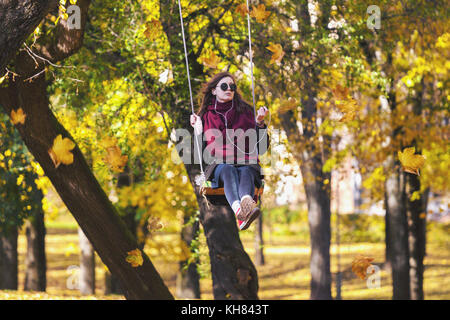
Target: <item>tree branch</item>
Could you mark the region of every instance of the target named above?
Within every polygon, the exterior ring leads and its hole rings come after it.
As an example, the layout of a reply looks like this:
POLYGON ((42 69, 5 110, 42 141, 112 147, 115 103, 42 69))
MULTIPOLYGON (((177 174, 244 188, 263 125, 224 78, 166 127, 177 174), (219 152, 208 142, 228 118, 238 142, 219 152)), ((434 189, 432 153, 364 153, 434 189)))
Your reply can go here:
POLYGON ((5 67, 12 57, 17 51, 28 36, 39 24, 42 19, 52 8, 56 8, 58 1, 54 0, 24 0, 20 1, 12 0, 0 0, 0 48, 3 48, 0 51, 0 73, 3 73, 5 67))

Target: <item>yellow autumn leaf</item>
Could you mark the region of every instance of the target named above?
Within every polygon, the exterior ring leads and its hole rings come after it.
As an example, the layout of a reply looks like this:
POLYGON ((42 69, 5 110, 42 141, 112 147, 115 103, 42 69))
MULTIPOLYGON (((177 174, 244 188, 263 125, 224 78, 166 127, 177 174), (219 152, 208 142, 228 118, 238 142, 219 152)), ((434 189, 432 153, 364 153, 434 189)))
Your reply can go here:
POLYGON ((281 45, 280 44, 276 44, 270 43, 271 44, 267 47, 266 48, 272 52, 273 52, 273 54, 270 61, 270 64, 272 64, 276 62, 278 63, 281 62, 282 59, 285 54, 285 53, 283 50, 281 45))
POLYGON ((119 144, 118 143, 117 139, 114 137, 107 136, 101 140, 100 144, 103 148, 107 149, 111 147, 114 147, 119 144))
POLYGON ((333 89, 332 90, 333 96, 337 99, 343 100, 347 98, 349 94, 349 90, 347 87, 343 87, 339 85, 338 85, 333 89))
POLYGON ((156 39, 160 31, 161 24, 159 20, 153 19, 151 21, 146 23, 146 28, 144 32, 144 34, 149 40, 153 40, 156 39))
POLYGON ((367 269, 371 266, 371 262, 375 259, 366 256, 358 255, 352 262, 352 272, 356 274, 357 276, 363 280, 365 279, 367 274, 367 269))
POLYGON ((424 155, 415 154, 415 147, 409 147, 411 148, 406 148, 402 151, 404 152, 398 151, 398 156, 399 160, 401 163, 404 171, 410 173, 414 174, 419 175, 419 168, 420 168, 424 165, 425 159, 424 155))
POLYGON ((48 152, 56 168, 62 163, 68 165, 73 164, 73 155, 70 151, 75 147, 75 143, 67 138, 63 139, 61 134, 54 139, 52 148, 48 150, 48 152))
POLYGON ((148 223, 147 228, 149 232, 151 232, 162 229, 163 228, 163 224, 162 223, 158 217, 150 217, 147 221, 148 223))
POLYGON ((143 259, 141 250, 137 249, 127 252, 128 256, 126 257, 126 261, 131 264, 132 267, 135 267, 142 266, 143 262, 143 259))
POLYGON ((337 85, 332 91, 335 105, 343 115, 339 121, 341 122, 345 122, 349 121, 354 120, 360 109, 360 108, 356 101, 350 96, 348 88, 337 85))
POLYGON ((343 103, 337 103, 336 106, 337 106, 339 110, 343 115, 339 121, 341 122, 345 122, 354 120, 356 117, 358 109, 359 110, 358 106, 355 101, 350 100, 343 103))
POLYGON ((235 12, 239 14, 244 17, 245 17, 245 16, 249 11, 247 6, 246 3, 241 3, 243 4, 238 5, 235 10, 235 12))
POLYGON ((266 19, 270 16, 271 13, 270 12, 265 10, 265 5, 263 4, 261 4, 257 7, 253 6, 253 9, 251 13, 249 14, 253 17, 260 23, 264 23, 266 19))
POLYGON ((296 99, 292 97, 290 97, 286 100, 284 100, 280 101, 280 105, 278 109, 279 114, 283 114, 291 110, 293 110, 297 107, 298 103, 296 99))
POLYGON ((26 114, 24 113, 22 108, 19 108, 17 111, 13 110, 11 112, 11 120, 14 125, 20 123, 23 125, 25 122, 26 114))
POLYGON ((111 169, 115 172, 122 172, 124 167, 126 164, 128 160, 128 156, 126 155, 122 156, 120 148, 118 146, 115 146, 107 148, 107 154, 105 158, 104 159, 105 162, 110 165, 111 169))
POLYGON ((210 51, 210 52, 209 56, 202 59, 202 63, 206 66, 213 69, 216 69, 218 64, 220 63, 220 59, 219 58, 215 53, 214 51, 210 51))

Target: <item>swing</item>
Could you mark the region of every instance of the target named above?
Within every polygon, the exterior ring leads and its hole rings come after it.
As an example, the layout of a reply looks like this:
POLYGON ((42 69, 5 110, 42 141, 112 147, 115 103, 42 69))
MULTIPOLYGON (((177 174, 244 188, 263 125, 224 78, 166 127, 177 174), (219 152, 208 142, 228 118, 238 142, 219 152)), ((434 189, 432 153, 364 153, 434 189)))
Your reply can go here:
MULTIPOLYGON (((225 195, 224 189, 223 187, 217 188, 211 188, 211 181, 206 181, 202 163, 200 160, 201 175, 196 179, 196 183, 200 188, 200 194, 206 198, 208 202, 214 205, 229 205, 225 195)), ((193 100, 191 84, 190 78, 188 58, 184 30, 181 4, 181 0, 178 0, 182 35, 183 39, 184 49, 190 95, 192 114, 195 114, 193 100)), ((248 11, 247 15, 248 21, 249 49, 250 62, 251 68, 252 92, 255 121, 255 128, 257 131, 256 122, 255 94, 254 89, 253 68, 252 55, 250 22, 250 15, 248 11)), ((262 175, 261 180, 261 184, 258 189, 256 186, 253 199, 257 204, 260 203, 264 188, 265 183, 262 175)), ((200 148, 197 139, 194 139, 199 158, 201 160, 200 148)), ((247 6, 249 9, 249 4, 247 0, 247 6)), ((254 145, 256 146, 262 138, 254 145)), ((257 151, 257 156, 258 158, 259 151, 257 151)))
MULTIPOLYGON (((208 201, 209 202, 214 205, 230 205, 226 199, 224 189, 223 187, 217 188, 211 188, 211 181, 205 181, 203 185, 200 190, 200 193, 205 196, 208 201)), ((264 187, 264 179, 261 179, 261 185, 259 188, 255 186, 255 190, 253 199, 257 204, 261 199, 263 193, 264 187)))

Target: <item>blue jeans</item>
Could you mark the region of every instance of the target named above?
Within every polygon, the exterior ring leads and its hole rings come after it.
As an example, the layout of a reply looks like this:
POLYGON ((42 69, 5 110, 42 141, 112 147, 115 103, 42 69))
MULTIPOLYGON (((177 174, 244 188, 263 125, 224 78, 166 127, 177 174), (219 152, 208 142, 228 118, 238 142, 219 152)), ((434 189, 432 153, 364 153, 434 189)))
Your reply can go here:
POLYGON ((250 195, 253 199, 255 192, 255 182, 259 185, 261 184, 259 172, 253 168, 245 165, 237 167, 229 164, 219 164, 215 169, 215 171, 219 172, 218 178, 219 185, 223 185, 224 189, 225 196, 228 202, 231 206, 234 201, 239 200, 245 195, 250 195))

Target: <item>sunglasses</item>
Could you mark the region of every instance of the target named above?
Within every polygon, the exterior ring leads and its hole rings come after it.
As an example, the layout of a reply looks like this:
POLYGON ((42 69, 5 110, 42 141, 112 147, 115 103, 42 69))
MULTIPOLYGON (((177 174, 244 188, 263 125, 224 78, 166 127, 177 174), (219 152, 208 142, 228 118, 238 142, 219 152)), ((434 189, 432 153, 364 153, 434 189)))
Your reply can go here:
POLYGON ((220 86, 221 90, 226 92, 229 87, 230 91, 236 91, 237 87, 235 83, 234 85, 233 83, 229 85, 226 83, 222 83, 220 86))

